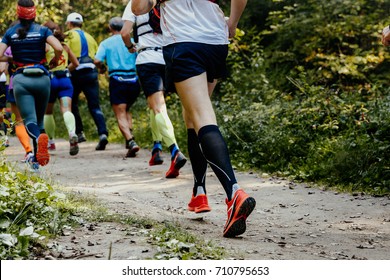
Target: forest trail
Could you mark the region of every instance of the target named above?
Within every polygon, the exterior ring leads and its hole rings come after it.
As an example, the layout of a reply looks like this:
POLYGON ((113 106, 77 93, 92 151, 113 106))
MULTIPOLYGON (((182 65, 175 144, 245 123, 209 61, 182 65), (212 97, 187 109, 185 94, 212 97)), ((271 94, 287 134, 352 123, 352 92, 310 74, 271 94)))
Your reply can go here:
MULTIPOLYGON (((225 195, 223 189, 210 169, 207 178, 207 189, 211 213, 195 214, 187 211, 187 204, 191 196, 192 184, 192 174, 189 161, 183 168, 179 177, 175 179, 166 179, 164 175, 170 164, 169 154, 164 153, 164 165, 150 167, 148 163, 150 152, 142 148, 136 158, 123 158, 126 151, 123 145, 109 143, 105 151, 95 151, 96 142, 81 143, 79 155, 72 157, 68 154, 68 142, 62 139, 56 139, 57 150, 52 153, 50 163, 41 169, 40 173, 70 190, 93 195, 103 202, 112 212, 135 215, 159 221, 167 220, 177 223, 184 229, 227 250, 229 259, 307 260, 324 259, 362 259, 379 260, 390 259, 390 198, 345 194, 313 188, 284 179, 261 176, 253 173, 236 172, 240 186, 256 199, 258 205, 248 219, 246 232, 240 237, 229 239, 221 237, 226 218, 225 195)), ((136 228, 131 234, 121 226, 110 223, 86 225, 76 230, 72 229, 52 242, 52 254, 46 258, 60 258, 107 259, 111 245, 111 259, 144 259, 153 257, 157 251, 136 228)), ((20 160, 25 153, 15 137, 10 137, 11 146, 4 151, 9 161, 25 169, 20 160)))

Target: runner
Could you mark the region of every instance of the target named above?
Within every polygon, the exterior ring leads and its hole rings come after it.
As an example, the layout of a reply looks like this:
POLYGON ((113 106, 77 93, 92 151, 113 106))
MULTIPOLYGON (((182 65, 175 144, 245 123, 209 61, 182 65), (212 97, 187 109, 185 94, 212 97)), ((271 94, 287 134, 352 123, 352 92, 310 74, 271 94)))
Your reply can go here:
MULTIPOLYGON (((7 102, 10 102, 11 112, 15 116, 15 120, 13 124, 13 128, 18 139, 25 151, 25 154, 22 162, 26 162, 26 160, 33 158, 33 154, 32 149, 30 142, 30 138, 28 134, 22 118, 18 108, 16 102, 13 91, 12 75, 9 75, 8 68, 11 66, 7 63, 2 63, 4 69, 0 69, 0 72, 4 72, 9 76, 9 80, 8 89, 6 95, 7 102)), ((12 57, 11 47, 8 47, 4 54, 7 56, 12 57)))
POLYGON ((132 116, 129 110, 136 100, 140 93, 140 86, 136 72, 135 64, 136 54, 129 53, 119 34, 123 26, 123 20, 119 17, 115 17, 109 20, 109 29, 112 36, 101 42, 94 61, 103 74, 106 68, 104 62, 108 65, 108 71, 110 79, 109 84, 110 102, 117 120, 118 126, 125 140, 127 152, 126 157, 135 157, 140 148, 135 141, 132 132, 132 116))
POLYGON ((51 31, 47 27, 43 27, 35 23, 36 9, 34 2, 31 0, 18 0, 17 13, 19 22, 7 30, 0 44, 0 61, 12 63, 13 87, 17 105, 25 122, 28 134, 33 139, 34 153, 34 157, 29 158, 28 161, 43 166, 49 162, 50 156, 48 150, 48 136, 44 132, 43 119, 50 93, 50 83, 49 72, 45 66, 46 62, 45 55, 45 43, 51 44, 55 51, 55 57, 50 61, 50 65, 54 66, 58 64, 58 60, 63 50, 60 42, 53 36, 51 31), (12 51, 13 57, 4 56, 4 53, 9 45, 12 51))
POLYGON ((94 38, 89 34, 81 29, 83 24, 83 17, 77 13, 72 13, 67 16, 66 24, 69 31, 66 32, 66 37, 65 42, 78 59, 80 64, 75 70, 71 72, 71 78, 73 86, 72 111, 76 121, 76 131, 79 143, 86 141, 83 125, 78 106, 80 92, 83 92, 87 100, 89 111, 95 123, 99 137, 99 142, 95 149, 98 150, 105 150, 106 146, 108 143, 108 132, 103 112, 100 107, 99 94, 98 72, 93 62, 94 57, 97 51, 98 45, 94 38))
MULTIPOLYGON (((52 31, 54 36, 60 41, 64 49, 58 64, 55 68, 50 69, 51 77, 51 88, 49 101, 44 118, 44 123, 45 129, 49 137, 49 150, 55 150, 55 144, 54 140, 55 134, 55 124, 53 112, 54 104, 58 97, 60 104, 60 108, 66 127, 68 131, 70 147, 69 153, 73 156, 78 154, 79 150, 78 143, 78 137, 75 131, 76 127, 74 114, 71 111, 73 91, 73 87, 70 78, 69 70, 74 70, 79 64, 77 58, 64 42, 65 35, 62 32, 61 28, 55 23, 51 21, 48 21, 42 25, 47 27, 52 31)), ((48 45, 47 47, 46 58, 49 62, 54 56, 54 51, 52 47, 48 45)))
MULTIPOLYGON (((201 0, 170 0, 161 3, 161 17, 163 37, 163 52, 169 78, 174 83, 184 108, 184 117, 188 131, 188 147, 194 175, 194 188, 188 209, 197 213, 210 211, 206 194, 205 181, 207 166, 209 164, 224 188, 226 193, 227 214, 228 218, 223 231, 223 237, 233 237, 246 232, 246 219, 253 210, 256 204, 255 199, 246 194, 238 185, 231 163, 227 146, 217 124, 216 118, 210 98, 218 79, 226 76, 226 59, 228 51, 228 38, 234 37, 239 19, 246 5, 246 0, 231 0, 231 7, 230 18, 226 21, 224 14, 215 1, 201 0)), ((137 15, 143 14, 151 10, 156 5, 156 0, 132 0, 132 11, 137 15)))
POLYGON ((165 64, 162 52, 162 37, 159 19, 159 15, 157 10, 136 17, 131 11, 131 0, 125 10, 122 19, 126 21, 121 32, 123 40, 131 53, 137 50, 139 54, 136 62, 138 75, 139 75, 142 87, 146 97, 150 111, 150 124, 154 145, 152 151, 152 155, 148 165, 158 165, 163 163, 163 158, 161 157, 162 145, 162 140, 168 146, 171 154, 171 164, 169 169, 166 173, 166 178, 175 178, 179 175, 179 171, 185 164, 187 160, 178 147, 174 132, 174 128, 168 115, 164 96, 165 90, 164 84, 165 74, 165 64), (137 42, 134 46, 130 39, 131 32, 138 35, 135 37, 137 42), (151 24, 153 19, 155 24, 151 24))

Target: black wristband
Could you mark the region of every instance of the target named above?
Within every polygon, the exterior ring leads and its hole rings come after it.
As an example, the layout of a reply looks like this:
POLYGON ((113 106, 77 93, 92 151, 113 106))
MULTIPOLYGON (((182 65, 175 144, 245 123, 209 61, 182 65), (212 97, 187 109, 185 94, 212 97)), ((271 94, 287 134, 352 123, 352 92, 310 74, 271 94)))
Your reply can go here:
POLYGON ((133 42, 132 44, 131 42, 131 46, 127 46, 126 45, 127 49, 132 49, 134 46, 133 42))

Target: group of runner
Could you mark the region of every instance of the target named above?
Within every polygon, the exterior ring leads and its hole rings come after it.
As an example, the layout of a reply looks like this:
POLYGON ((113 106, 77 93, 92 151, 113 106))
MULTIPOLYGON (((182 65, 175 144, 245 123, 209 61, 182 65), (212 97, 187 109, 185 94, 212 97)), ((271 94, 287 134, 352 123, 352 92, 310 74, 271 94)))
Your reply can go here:
MULTIPOLYGON (((144 35, 159 47, 159 63, 153 74, 137 72, 135 62, 138 53, 145 50, 141 48, 136 52, 131 53, 125 45, 120 36, 124 21, 119 17, 112 18, 109 23, 109 28, 112 36, 98 45, 94 38, 82 29, 83 17, 77 13, 70 13, 66 20, 68 31, 64 34, 59 25, 51 21, 44 22, 43 26, 49 28, 53 35, 61 44, 64 49, 59 60, 59 65, 49 69, 51 80, 51 85, 49 101, 44 115, 43 128, 48 138, 48 151, 56 149, 54 140, 56 127, 53 114, 54 103, 58 99, 60 103, 60 109, 69 134, 70 150, 70 155, 78 155, 79 148, 78 143, 86 141, 83 125, 78 106, 78 98, 81 91, 85 95, 90 113, 96 124, 99 140, 96 150, 104 150, 108 142, 108 132, 103 114, 99 102, 99 93, 98 72, 103 73, 108 65, 110 101, 118 123, 119 128, 125 140, 126 157, 135 157, 139 148, 134 139, 132 132, 132 118, 130 108, 140 94, 140 80, 148 100, 149 107, 151 108, 150 121, 154 144, 149 165, 163 164, 162 151, 162 141, 166 142, 171 154, 171 165, 166 174, 166 178, 176 178, 179 174, 179 169, 188 161, 178 147, 175 137, 173 127, 166 110, 164 95, 164 66, 161 49, 161 33, 144 35)), ((27 162, 35 169, 40 168, 30 149, 26 149, 27 162)), ((47 45, 46 50, 46 61, 50 61, 54 56, 53 48, 47 45)), ((29 20, 35 23, 33 19, 21 19, 19 13, 18 20, 23 21, 29 20)), ((17 123, 23 124, 20 118, 17 123)), ((146 62, 155 60, 148 58, 146 62)), ((30 9, 36 9, 32 5, 30 9)), ((139 57, 149 56, 146 54, 139 57)), ((8 50, 12 49, 9 45, 8 50)), ((11 95, 8 99, 12 99, 11 95)))
POLYGON ((18 0, 18 23, 7 31, 0 45, 0 59, 13 65, 12 73, 15 98, 27 131, 33 141, 33 157, 30 161, 43 166, 49 162, 48 145, 52 134, 49 127, 53 125, 52 110, 46 111, 47 103, 52 104, 56 98, 60 98, 61 108, 70 135, 70 155, 78 153, 78 143, 85 141, 80 115, 77 107, 79 94, 83 91, 88 103, 88 107, 97 127, 100 140, 95 150, 104 150, 108 142, 108 133, 99 103, 97 78, 98 72, 104 73, 108 67, 110 101, 121 132, 126 141, 127 157, 134 157, 139 149, 132 134, 132 121, 129 109, 143 88, 150 111, 150 126, 154 145, 149 165, 162 164, 162 143, 169 148, 171 155, 171 166, 164 176, 175 179, 187 160, 178 147, 172 124, 168 116, 164 96, 167 91, 175 91, 179 95, 183 109, 183 117, 188 131, 188 152, 194 177, 194 183, 188 209, 196 213, 211 212, 206 191, 206 173, 209 165, 214 171, 226 193, 227 220, 223 230, 223 237, 234 237, 245 232, 247 219, 257 204, 238 184, 231 164, 227 146, 217 124, 210 96, 219 78, 225 78, 229 39, 234 37, 239 19, 246 5, 246 0, 231 0, 230 17, 225 17, 216 0, 130 0, 122 16, 110 19, 109 26, 112 35, 98 45, 88 33, 82 30, 83 16, 75 12, 68 16, 66 23, 69 30, 64 39, 57 25, 48 22, 42 26, 35 23, 35 7, 32 0, 18 0), (70 78, 74 93, 50 98, 50 80, 70 78), (10 45, 13 57, 3 55, 10 45), (49 61, 49 70, 42 65, 49 61), (66 68, 59 68, 64 60, 66 68), (50 56, 47 51, 50 45, 50 56))

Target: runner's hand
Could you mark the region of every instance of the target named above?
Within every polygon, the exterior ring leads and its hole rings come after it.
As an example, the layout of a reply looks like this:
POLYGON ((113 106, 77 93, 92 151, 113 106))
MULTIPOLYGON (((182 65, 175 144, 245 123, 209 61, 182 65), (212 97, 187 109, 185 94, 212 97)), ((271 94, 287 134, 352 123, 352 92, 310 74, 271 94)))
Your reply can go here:
POLYGON ((99 72, 100 74, 104 74, 107 70, 107 68, 105 64, 101 64, 101 66, 99 68, 99 72))
POLYGON ((56 67, 57 65, 58 67, 59 58, 53 57, 53 58, 49 63, 49 68, 51 69, 56 67))
POLYGON ((136 45, 132 43, 131 46, 126 46, 129 52, 131 53, 135 53, 137 51, 136 46, 136 45))
POLYGON ((232 22, 230 19, 231 18, 225 17, 226 22, 228 26, 229 37, 227 38, 231 39, 234 38, 235 34, 236 36, 236 31, 237 25, 233 23, 232 22))

